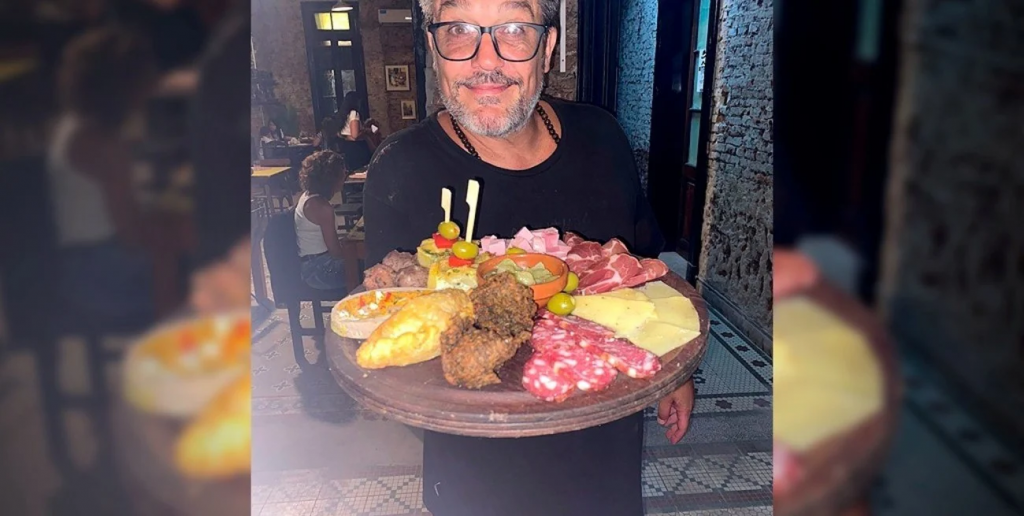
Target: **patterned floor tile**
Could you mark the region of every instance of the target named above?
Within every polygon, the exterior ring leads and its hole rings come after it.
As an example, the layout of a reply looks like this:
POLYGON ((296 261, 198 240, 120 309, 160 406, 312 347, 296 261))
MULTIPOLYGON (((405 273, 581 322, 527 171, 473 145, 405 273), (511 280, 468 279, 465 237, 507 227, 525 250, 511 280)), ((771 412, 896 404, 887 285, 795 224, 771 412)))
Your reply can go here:
POLYGON ((310 516, 316 501, 310 500, 308 501, 281 503, 268 503, 264 505, 259 516, 310 516))

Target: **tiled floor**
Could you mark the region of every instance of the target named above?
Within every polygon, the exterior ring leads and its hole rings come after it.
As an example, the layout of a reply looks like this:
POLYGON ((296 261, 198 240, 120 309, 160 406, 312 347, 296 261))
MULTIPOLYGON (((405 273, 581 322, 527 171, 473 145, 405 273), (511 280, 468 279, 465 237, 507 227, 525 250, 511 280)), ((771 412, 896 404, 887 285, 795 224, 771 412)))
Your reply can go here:
MULTIPOLYGON (((421 443, 418 432, 359 408, 340 389, 318 362, 320 355, 313 340, 306 338, 304 357, 315 365, 296 365, 284 313, 273 313, 258 325, 253 358, 254 388, 254 443, 253 514, 368 516, 422 514, 421 443)), ((771 362, 744 341, 715 313, 707 358, 695 375, 697 397, 690 430, 683 442, 674 446, 667 441, 653 411, 648 408, 642 487, 648 515, 696 514, 771 514, 771 362)))

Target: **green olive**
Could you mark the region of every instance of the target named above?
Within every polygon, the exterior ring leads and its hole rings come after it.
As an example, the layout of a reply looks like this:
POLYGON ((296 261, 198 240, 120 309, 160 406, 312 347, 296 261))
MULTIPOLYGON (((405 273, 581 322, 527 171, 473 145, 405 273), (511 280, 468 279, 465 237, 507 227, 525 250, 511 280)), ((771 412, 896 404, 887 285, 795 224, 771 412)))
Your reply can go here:
POLYGON ((571 293, 577 289, 579 282, 579 278, 577 274, 573 272, 569 272, 566 285, 563 291, 567 293, 571 293))
POLYGON ((526 251, 520 248, 516 247, 510 247, 506 252, 507 255, 515 255, 526 254, 526 251))
POLYGON ((478 255, 479 249, 475 243, 464 241, 458 241, 453 244, 452 251, 455 256, 462 259, 469 260, 473 259, 478 255))
POLYGON ((554 295, 547 303, 547 309, 554 314, 562 316, 568 315, 575 309, 575 302, 572 296, 563 292, 554 295))
POLYGON ((440 223, 438 227, 438 233, 443 237, 449 240, 453 240, 457 239, 460 234, 460 229, 455 222, 448 221, 440 223))

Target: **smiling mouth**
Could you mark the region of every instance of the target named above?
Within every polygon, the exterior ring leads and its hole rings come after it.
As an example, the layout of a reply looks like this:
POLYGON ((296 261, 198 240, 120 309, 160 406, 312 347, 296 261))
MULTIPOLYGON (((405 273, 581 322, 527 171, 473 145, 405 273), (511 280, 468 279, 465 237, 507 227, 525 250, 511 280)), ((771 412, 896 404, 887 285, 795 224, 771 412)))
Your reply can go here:
POLYGON ((501 84, 481 84, 466 87, 477 94, 497 94, 502 92, 511 87, 511 85, 501 84))

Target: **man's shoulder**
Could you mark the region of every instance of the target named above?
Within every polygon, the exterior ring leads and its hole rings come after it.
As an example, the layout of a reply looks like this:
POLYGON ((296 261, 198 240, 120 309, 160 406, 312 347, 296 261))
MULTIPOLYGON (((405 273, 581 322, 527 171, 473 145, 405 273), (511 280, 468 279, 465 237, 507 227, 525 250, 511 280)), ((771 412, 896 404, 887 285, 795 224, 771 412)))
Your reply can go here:
POLYGON ((425 152, 429 152, 434 146, 431 142, 435 139, 430 126, 433 122, 430 117, 420 122, 390 135, 379 145, 371 162, 371 167, 417 159, 425 152))
POLYGON ((621 131, 621 127, 613 114, 603 108, 590 104, 553 98, 545 98, 557 111, 562 118, 571 123, 599 130, 621 131))

